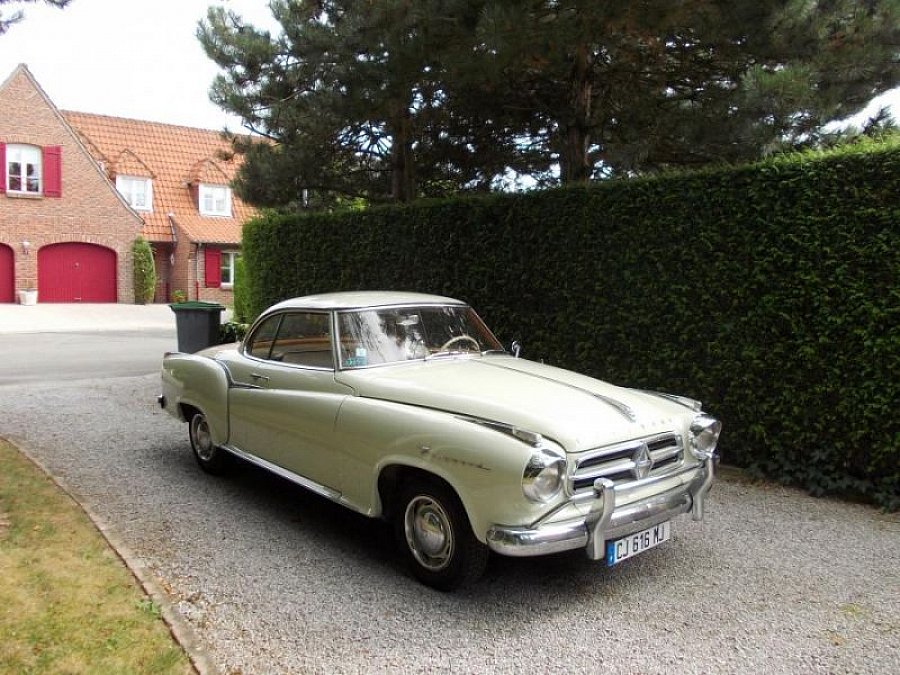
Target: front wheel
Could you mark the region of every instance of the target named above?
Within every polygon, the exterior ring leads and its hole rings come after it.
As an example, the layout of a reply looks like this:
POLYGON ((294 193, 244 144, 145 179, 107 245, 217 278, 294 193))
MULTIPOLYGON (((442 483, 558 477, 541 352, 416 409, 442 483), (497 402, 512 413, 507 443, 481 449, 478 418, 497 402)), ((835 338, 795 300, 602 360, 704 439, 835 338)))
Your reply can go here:
POLYGON ((445 485, 430 481, 412 485, 403 489, 395 516, 395 528, 398 542, 414 576, 426 585, 442 591, 450 591, 475 581, 483 574, 490 551, 474 535, 463 507, 455 493, 445 485))
POLYGON ((202 470, 210 474, 219 475, 225 472, 229 467, 231 456, 224 450, 213 443, 208 421, 203 413, 197 412, 192 417, 189 424, 189 433, 191 445, 196 461, 202 470))

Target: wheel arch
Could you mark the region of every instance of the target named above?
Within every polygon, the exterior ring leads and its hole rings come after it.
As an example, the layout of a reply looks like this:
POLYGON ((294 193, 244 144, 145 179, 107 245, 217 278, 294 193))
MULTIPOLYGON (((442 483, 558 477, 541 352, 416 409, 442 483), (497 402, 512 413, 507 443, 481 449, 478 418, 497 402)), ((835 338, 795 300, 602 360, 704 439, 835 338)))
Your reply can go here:
POLYGON ((402 487, 414 482, 431 482, 441 484, 453 493, 460 503, 472 530, 477 538, 483 541, 483 535, 479 535, 478 521, 472 518, 473 512, 468 501, 465 491, 461 491, 454 483, 452 476, 443 475, 432 470, 432 467, 417 466, 396 461, 387 464, 380 469, 376 484, 376 492, 379 515, 386 520, 391 520, 394 516, 398 507, 398 499, 402 487))

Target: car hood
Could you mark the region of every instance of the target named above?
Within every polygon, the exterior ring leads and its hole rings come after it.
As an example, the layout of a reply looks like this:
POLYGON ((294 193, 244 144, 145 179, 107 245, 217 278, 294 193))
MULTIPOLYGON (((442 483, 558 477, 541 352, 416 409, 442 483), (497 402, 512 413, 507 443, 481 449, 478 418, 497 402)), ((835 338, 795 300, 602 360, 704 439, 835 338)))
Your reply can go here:
POLYGON ((665 431, 682 430, 693 414, 687 407, 648 393, 615 386, 580 374, 531 361, 504 356, 486 356, 471 358, 439 358, 428 361, 338 372, 336 380, 353 388, 359 396, 424 407, 508 424, 541 434, 558 442, 570 453, 665 431))

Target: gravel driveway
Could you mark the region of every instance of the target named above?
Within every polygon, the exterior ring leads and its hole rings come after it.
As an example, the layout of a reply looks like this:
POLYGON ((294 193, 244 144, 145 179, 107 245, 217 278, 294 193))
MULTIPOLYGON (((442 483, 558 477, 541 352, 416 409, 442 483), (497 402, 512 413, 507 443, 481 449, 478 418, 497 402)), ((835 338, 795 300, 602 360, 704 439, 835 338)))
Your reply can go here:
POLYGON ((484 580, 452 596, 429 590, 408 577, 393 552, 389 529, 251 468, 225 480, 207 477, 192 462, 185 428, 156 408, 157 374, 136 377, 0 387, 0 434, 24 446, 104 520, 158 580, 224 673, 602 673, 900 673, 900 518, 862 506, 815 499, 793 490, 722 480, 713 489, 705 523, 677 520, 672 541, 610 571, 577 552, 540 559, 493 559, 484 580))

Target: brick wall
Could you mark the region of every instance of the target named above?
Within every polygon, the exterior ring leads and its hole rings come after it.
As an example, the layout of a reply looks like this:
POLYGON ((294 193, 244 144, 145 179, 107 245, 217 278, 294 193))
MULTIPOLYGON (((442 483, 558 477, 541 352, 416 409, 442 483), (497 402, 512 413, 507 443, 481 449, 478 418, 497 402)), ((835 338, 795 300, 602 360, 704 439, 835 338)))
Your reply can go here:
MULTIPOLYGON (((229 307, 233 307, 233 292, 231 288, 217 287, 206 287, 205 282, 205 262, 204 247, 200 247, 193 245, 193 251, 191 269, 194 273, 193 278, 200 282, 191 288, 196 292, 191 298, 209 302, 215 302, 229 307), (193 264, 196 260, 197 264, 193 264)), ((233 251, 238 248, 234 246, 217 247, 223 250, 233 251)))
POLYGON ((49 244, 68 242, 81 242, 103 246, 113 250, 117 259, 117 293, 119 302, 129 303, 134 302, 131 248, 141 229, 141 220, 125 206, 27 72, 21 68, 16 70, 0 91, 0 141, 8 144, 19 143, 37 146, 62 146, 62 198, 22 196, 0 193, 0 242, 12 247, 15 257, 15 285, 17 290, 38 287, 38 250, 49 244), (27 254, 22 244, 25 240, 31 243, 27 254))

